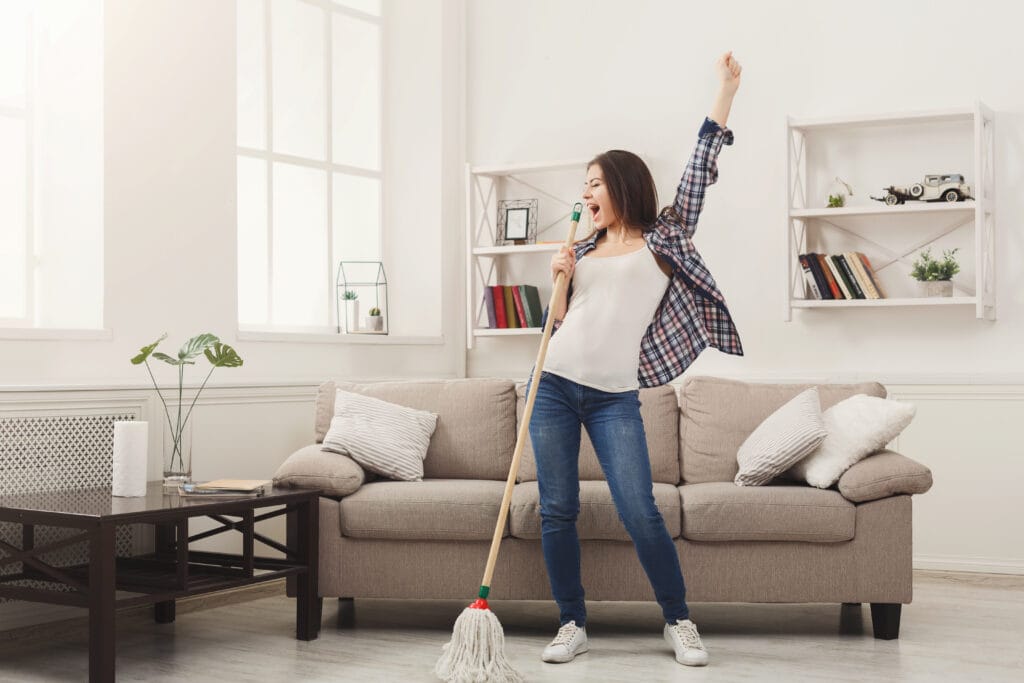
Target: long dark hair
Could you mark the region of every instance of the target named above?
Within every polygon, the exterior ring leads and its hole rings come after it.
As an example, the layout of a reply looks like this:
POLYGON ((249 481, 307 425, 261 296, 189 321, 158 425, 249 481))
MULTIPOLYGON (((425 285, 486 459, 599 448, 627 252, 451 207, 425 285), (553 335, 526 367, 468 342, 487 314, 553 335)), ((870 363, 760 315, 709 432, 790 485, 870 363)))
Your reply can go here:
MULTIPOLYGON (((644 233, 652 228, 658 216, 658 200, 656 187, 651 173, 644 161, 634 153, 623 150, 610 150, 594 157, 587 165, 587 169, 596 164, 601 168, 606 186, 615 212, 619 219, 629 227, 643 229, 644 233)), ((589 239, 597 231, 596 227, 584 240, 589 239)))

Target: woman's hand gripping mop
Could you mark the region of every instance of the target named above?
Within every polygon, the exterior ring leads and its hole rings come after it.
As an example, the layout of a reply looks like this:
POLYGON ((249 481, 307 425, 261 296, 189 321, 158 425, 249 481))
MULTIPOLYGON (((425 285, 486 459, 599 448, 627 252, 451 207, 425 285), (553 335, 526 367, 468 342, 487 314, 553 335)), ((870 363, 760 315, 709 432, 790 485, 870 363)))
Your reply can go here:
MULTIPOLYGON (((522 420, 519 427, 516 445, 482 582, 477 600, 464 610, 456 621, 451 641, 443 646, 443 652, 434 668, 437 676, 451 683, 519 683, 525 679, 514 669, 505 657, 503 631, 499 620, 488 607, 487 598, 524 445, 528 436, 529 424, 553 324, 553 316, 549 315, 546 321, 522 420)), ((576 203, 573 208, 570 231, 564 246, 568 249, 572 248, 582 209, 582 203, 576 203)), ((564 272, 560 271, 557 276, 548 308, 550 312, 568 284, 564 272)))

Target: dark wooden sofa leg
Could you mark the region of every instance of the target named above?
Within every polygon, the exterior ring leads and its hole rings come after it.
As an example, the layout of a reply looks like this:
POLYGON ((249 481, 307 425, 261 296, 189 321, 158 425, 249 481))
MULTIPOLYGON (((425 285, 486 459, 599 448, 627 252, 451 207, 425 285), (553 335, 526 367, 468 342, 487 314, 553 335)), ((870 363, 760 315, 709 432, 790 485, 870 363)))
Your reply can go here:
POLYGON ((899 635, 901 609, 902 605, 899 603, 871 603, 872 624, 875 639, 897 639, 899 635))
POLYGON ((338 628, 350 628, 354 626, 354 598, 338 598, 338 628))

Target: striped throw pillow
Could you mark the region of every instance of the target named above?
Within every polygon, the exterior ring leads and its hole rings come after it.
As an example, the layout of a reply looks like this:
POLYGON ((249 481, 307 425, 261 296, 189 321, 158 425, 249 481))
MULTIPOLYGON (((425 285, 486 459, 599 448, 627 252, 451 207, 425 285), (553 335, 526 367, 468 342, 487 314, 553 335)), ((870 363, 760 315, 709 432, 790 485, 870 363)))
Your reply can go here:
POLYGON ((336 393, 334 413, 329 429, 324 438, 322 449, 347 455, 365 469, 389 478, 404 481, 421 481, 424 473, 423 462, 439 417, 435 414, 402 406, 375 398, 338 389, 336 393))
POLYGON ((747 438, 741 445, 737 454, 739 470, 733 481, 739 486, 762 485, 781 474, 802 459, 808 456, 820 445, 827 435, 822 415, 817 387, 811 387, 796 396, 765 419, 747 438))

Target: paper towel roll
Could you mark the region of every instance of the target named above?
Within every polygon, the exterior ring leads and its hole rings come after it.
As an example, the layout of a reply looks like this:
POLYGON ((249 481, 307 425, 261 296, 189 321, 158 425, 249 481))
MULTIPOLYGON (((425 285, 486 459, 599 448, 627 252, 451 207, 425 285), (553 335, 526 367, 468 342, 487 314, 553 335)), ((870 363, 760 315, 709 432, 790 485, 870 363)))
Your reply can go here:
POLYGON ((148 423, 144 421, 114 421, 114 432, 112 474, 112 492, 113 496, 133 497, 146 495, 148 456, 148 423))

